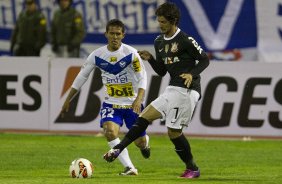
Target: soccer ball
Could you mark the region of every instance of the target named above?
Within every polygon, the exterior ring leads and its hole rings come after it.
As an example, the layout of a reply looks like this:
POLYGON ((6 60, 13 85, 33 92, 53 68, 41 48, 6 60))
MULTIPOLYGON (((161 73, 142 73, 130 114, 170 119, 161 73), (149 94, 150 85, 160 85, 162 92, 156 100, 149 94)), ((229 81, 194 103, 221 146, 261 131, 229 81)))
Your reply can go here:
POLYGON ((69 173, 72 178, 91 178, 93 174, 93 168, 92 163, 88 160, 84 158, 78 158, 80 159, 73 160, 69 168, 69 173))

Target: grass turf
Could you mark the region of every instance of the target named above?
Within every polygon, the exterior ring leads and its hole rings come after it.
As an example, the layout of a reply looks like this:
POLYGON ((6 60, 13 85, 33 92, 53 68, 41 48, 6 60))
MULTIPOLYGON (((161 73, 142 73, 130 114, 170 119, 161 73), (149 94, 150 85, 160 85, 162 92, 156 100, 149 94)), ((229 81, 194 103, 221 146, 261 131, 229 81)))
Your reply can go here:
POLYGON ((190 180, 179 178, 177 177, 184 171, 184 166, 175 153, 172 144, 166 135, 152 135, 150 139, 151 143, 151 158, 146 160, 142 157, 140 151, 133 144, 129 146, 129 152, 133 162, 138 169, 140 175, 136 176, 117 176, 123 169, 118 160, 112 163, 107 163, 102 159, 102 155, 109 149, 104 137, 90 136, 48 135, 36 134, 22 134, 0 133, 0 184, 71 184, 90 183, 97 184, 101 183, 106 184, 110 183, 114 184, 121 183, 147 184, 170 183, 223 183, 221 184, 246 183, 264 184, 269 183, 282 183, 282 140, 253 140, 249 141, 235 140, 221 140, 193 138, 189 139, 195 159, 201 170, 201 178, 190 180), (88 159, 94 164, 94 176, 90 179, 74 179, 69 176, 68 169, 71 161, 79 157, 83 157, 88 159))

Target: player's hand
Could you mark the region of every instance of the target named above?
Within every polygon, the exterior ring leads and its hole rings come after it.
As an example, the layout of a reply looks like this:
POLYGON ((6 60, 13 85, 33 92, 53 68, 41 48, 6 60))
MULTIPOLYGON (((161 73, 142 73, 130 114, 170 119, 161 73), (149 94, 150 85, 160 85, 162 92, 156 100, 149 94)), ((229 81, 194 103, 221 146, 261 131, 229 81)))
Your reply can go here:
POLYGON ((69 111, 70 102, 67 100, 66 100, 63 105, 60 113, 61 118, 64 118, 64 114, 69 111))
POLYGON ((192 80, 192 75, 188 73, 184 73, 179 76, 185 80, 184 83, 187 87, 188 89, 190 87, 192 80))
POLYGON ((138 99, 139 98, 136 98, 133 103, 132 106, 133 110, 135 113, 140 114, 141 112, 141 108, 142 100, 138 99))
POLYGON ((145 50, 141 51, 138 51, 138 52, 140 56, 143 60, 148 60, 152 58, 152 54, 149 52, 145 50))

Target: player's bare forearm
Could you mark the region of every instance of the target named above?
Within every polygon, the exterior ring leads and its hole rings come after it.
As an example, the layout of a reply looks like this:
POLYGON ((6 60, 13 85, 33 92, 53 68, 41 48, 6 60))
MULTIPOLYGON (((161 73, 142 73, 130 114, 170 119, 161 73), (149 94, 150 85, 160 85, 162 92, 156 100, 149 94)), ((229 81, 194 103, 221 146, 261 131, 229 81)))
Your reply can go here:
POLYGON ((133 111, 139 114, 140 112, 141 114, 141 105, 143 101, 144 93, 145 95, 145 90, 141 88, 138 89, 138 94, 132 105, 133 111))
POLYGON ((72 100, 77 93, 77 90, 73 88, 72 87, 63 105, 61 110, 60 115, 63 119, 64 115, 64 113, 68 112, 71 100, 72 100))

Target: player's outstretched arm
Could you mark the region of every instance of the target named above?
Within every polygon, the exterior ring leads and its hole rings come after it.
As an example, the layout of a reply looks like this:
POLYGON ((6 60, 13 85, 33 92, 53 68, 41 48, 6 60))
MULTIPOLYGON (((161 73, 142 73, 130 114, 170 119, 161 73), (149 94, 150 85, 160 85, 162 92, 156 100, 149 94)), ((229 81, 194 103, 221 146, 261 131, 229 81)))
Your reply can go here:
POLYGON ((138 51, 138 52, 140 56, 143 60, 147 60, 153 69, 158 75, 163 76, 167 73, 167 71, 164 64, 153 57, 151 53, 145 50, 141 51, 138 51))

